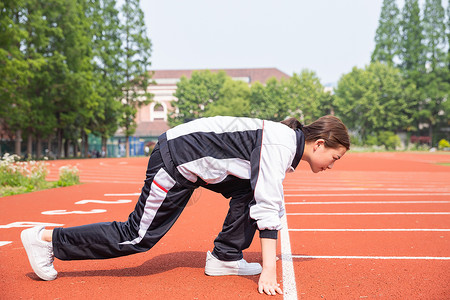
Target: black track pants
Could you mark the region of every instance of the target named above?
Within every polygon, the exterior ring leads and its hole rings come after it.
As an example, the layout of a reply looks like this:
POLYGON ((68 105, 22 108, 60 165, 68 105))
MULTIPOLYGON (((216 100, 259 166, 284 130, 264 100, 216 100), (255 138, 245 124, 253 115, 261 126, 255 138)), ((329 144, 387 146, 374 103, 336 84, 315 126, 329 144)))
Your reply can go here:
POLYGON ((68 228, 55 228, 53 235, 53 248, 55 256, 62 260, 91 259, 103 259, 123 256, 146 251, 155 245, 173 225, 183 210, 194 190, 180 185, 168 174, 163 164, 159 150, 159 146, 156 146, 149 160, 145 183, 135 209, 129 216, 127 222, 106 222, 68 228))
MULTIPOLYGON (((129 216, 127 222, 106 222, 67 228, 56 228, 53 232, 53 249, 56 258, 63 260, 102 259, 124 256, 146 251, 153 247, 173 225, 183 210, 192 194, 195 188, 181 185, 169 173, 162 160, 158 143, 149 160, 145 183, 135 209, 129 216)), ((217 185, 210 185, 205 187, 223 194, 226 198, 231 197, 230 207, 221 232, 214 242, 215 246, 213 252, 216 257, 222 260, 238 260, 242 258, 242 250, 248 248, 253 238, 256 227, 253 220, 249 219, 249 203, 254 198, 248 180, 241 180, 237 178, 217 185)))
POLYGON ((249 213, 250 203, 253 199, 253 192, 250 185, 250 181, 236 178, 231 178, 220 184, 204 186, 207 188, 220 193, 226 198, 230 198, 229 209, 223 225, 222 231, 218 235, 214 242, 214 249, 212 254, 221 260, 228 261, 240 260, 243 256, 242 251, 246 249, 250 246, 257 228, 256 222, 250 218, 249 213))

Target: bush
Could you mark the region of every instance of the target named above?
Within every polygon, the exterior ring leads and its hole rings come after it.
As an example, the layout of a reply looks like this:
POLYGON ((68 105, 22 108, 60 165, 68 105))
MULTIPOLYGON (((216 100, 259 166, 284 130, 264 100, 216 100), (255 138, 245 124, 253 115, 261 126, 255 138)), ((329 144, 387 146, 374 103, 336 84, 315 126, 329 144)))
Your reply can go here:
POLYGON ((397 147, 401 145, 401 141, 399 136, 397 136, 394 132, 388 131, 382 131, 378 133, 378 139, 379 145, 384 145, 387 150, 395 150, 396 148, 397 147))
POLYGON ((47 182, 45 179, 48 173, 47 167, 48 163, 44 161, 21 161, 19 156, 6 153, 0 160, 0 197, 5 196, 30 192, 38 190, 60 186, 67 186, 77 184, 79 183, 79 177, 77 168, 64 167, 60 168, 60 179, 56 182, 47 182))
POLYGON ((79 171, 76 167, 64 166, 59 169, 59 179, 57 183, 58 186, 63 187, 72 185, 79 184, 79 171))
POLYGON ((446 139, 441 139, 438 144, 438 148, 441 149, 450 148, 450 144, 449 141, 445 140, 446 139))
POLYGON ((367 136, 365 141, 365 145, 369 146, 373 146, 378 145, 378 140, 376 136, 374 135, 371 135, 367 136))
POLYGON ((47 169, 47 163, 42 161, 37 162, 35 161, 19 161, 20 157, 16 155, 9 155, 7 152, 2 158, 0 162, 0 185, 3 186, 22 187, 26 186, 30 189, 35 186, 39 186, 41 182, 45 181, 48 172, 47 169))

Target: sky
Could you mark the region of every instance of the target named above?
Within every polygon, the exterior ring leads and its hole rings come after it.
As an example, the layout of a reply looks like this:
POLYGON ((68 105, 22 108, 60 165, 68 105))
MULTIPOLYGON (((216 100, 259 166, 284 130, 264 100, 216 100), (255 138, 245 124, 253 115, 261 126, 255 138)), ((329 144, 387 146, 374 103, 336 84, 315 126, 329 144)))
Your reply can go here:
POLYGON ((209 0, 141 0, 141 7, 144 12, 148 33, 152 43, 151 70, 168 69, 211 69, 234 68, 276 68, 288 74, 299 73, 304 69, 314 71, 324 85, 335 84, 343 74, 350 72, 354 66, 361 68, 370 63, 370 57, 375 46, 374 39, 383 0, 227 0, 223 1, 209 0))

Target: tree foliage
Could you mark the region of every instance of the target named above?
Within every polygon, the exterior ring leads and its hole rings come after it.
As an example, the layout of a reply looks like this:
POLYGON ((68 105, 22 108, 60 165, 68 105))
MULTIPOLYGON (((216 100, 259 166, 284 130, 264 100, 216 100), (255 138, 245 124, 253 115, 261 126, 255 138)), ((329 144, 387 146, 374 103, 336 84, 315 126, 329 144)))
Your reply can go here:
POLYGON ((435 142, 440 138, 449 135, 445 133, 449 128, 449 103, 448 99, 450 92, 450 46, 449 42, 450 26, 450 8, 447 4, 447 20, 441 0, 425 0, 422 15, 418 0, 405 0, 399 21, 400 27, 400 37, 397 42, 386 35, 388 31, 386 24, 391 28, 393 22, 386 19, 389 11, 395 11, 395 1, 384 0, 378 29, 376 35, 376 46, 372 56, 372 60, 390 64, 390 60, 386 60, 384 55, 380 55, 380 48, 384 48, 386 39, 394 44, 392 48, 398 48, 398 59, 395 64, 400 69, 405 86, 414 87, 415 91, 405 98, 412 112, 410 125, 406 130, 413 131, 418 135, 429 135, 435 142), (380 39, 380 32, 384 33, 385 40, 380 39))
POLYGON ((399 49, 399 41, 400 37, 399 26, 400 17, 398 8, 395 0, 384 0, 382 5, 378 28, 377 28, 375 36, 375 48, 372 54, 371 59, 372 62, 378 61, 386 63, 393 66, 395 57, 398 55, 399 49))
POLYGON ((412 116, 411 103, 410 99, 414 97, 415 87, 407 84, 398 69, 378 62, 371 64, 365 68, 361 69, 354 67, 352 71, 341 78, 338 83, 334 105, 336 112, 350 128, 358 131, 364 142, 370 135, 379 131, 388 131, 405 129, 410 125, 412 116))
POLYGON ((150 97, 146 93, 137 95, 136 88, 145 91, 150 81, 148 70, 151 44, 146 35, 142 12, 138 0, 126 1, 121 10, 125 16, 120 20, 116 0, 50 0, 46 1, 32 0, 13 1, 7 0, 0 3, 0 72, 2 79, 0 86, 0 118, 3 128, 16 134, 16 152, 20 153, 20 141, 22 136, 28 139, 28 152, 31 152, 32 140, 37 140, 39 146, 41 139, 57 139, 56 155, 68 155, 69 143, 78 146, 78 140, 91 132, 106 138, 114 133, 125 111, 125 121, 121 123, 129 131, 134 121, 134 110, 141 102, 146 103, 150 97))
POLYGON ((219 100, 221 90, 227 80, 227 76, 225 72, 212 73, 208 70, 203 71, 193 71, 191 78, 183 76, 177 84, 177 89, 174 95, 178 100, 172 103, 176 110, 169 114, 169 125, 174 126, 196 118, 205 117, 210 105, 219 100))
POLYGON ((122 34, 122 39, 124 42, 124 58, 122 62, 124 71, 124 81, 122 89, 123 95, 123 117, 120 124, 124 130, 126 138, 126 155, 129 156, 129 141, 128 137, 134 133, 137 125, 135 121, 137 110, 140 106, 148 104, 151 100, 151 95, 147 90, 150 83, 150 74, 148 69, 150 65, 151 43, 147 36, 143 13, 139 6, 139 0, 125 0, 122 10, 122 16, 124 20, 124 24, 122 34))

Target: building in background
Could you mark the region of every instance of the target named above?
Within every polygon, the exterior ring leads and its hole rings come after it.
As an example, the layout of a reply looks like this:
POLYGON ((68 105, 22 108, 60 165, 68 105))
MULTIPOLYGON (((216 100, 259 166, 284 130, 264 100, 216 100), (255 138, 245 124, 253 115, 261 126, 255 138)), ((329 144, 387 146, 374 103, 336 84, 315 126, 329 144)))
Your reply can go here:
MULTIPOLYGON (((152 77, 155 84, 150 86, 148 92, 154 95, 153 100, 150 104, 142 107, 138 110, 136 119, 137 127, 135 134, 130 139, 130 155, 145 155, 145 145, 156 142, 159 135, 163 133, 169 129, 167 113, 173 109, 171 102, 177 100, 174 94, 176 90, 178 81, 184 76, 190 78, 193 72, 203 70, 154 70, 152 77)), ((290 76, 283 72, 275 68, 251 68, 247 69, 209 69, 212 73, 222 71, 235 80, 242 80, 250 85, 255 82, 259 82, 265 84, 267 80, 273 77, 279 80, 282 78, 289 78, 290 76)), ((114 137, 108 142, 108 156, 124 156, 125 146, 125 134, 119 129, 114 137)), ((100 142, 93 139, 89 142, 90 147, 100 148, 100 142)))

